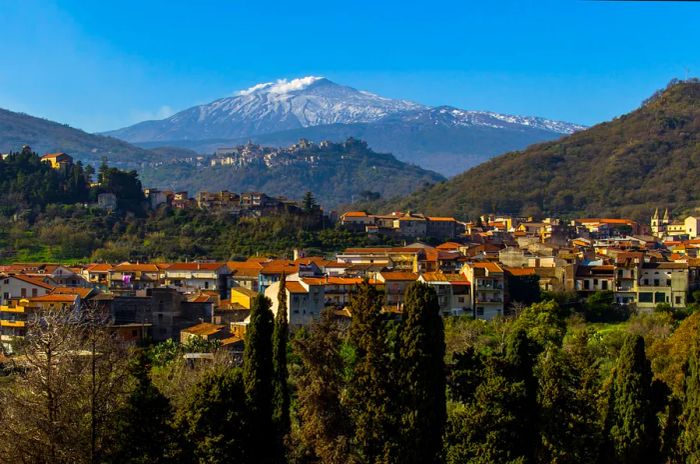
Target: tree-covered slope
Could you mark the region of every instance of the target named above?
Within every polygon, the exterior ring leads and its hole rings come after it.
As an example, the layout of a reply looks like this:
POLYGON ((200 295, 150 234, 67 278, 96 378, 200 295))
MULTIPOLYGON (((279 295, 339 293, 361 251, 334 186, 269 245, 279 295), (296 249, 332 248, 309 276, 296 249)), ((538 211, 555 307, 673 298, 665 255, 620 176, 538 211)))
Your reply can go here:
POLYGON ((40 154, 59 151, 68 153, 78 159, 98 165, 103 157, 107 158, 111 165, 134 166, 142 162, 152 161, 161 157, 157 154, 111 137, 90 134, 78 129, 62 124, 20 113, 0 109, 0 152, 5 153, 12 151, 19 151, 23 145, 30 145, 34 151, 40 154))
POLYGON ((350 139, 343 143, 321 146, 313 144, 307 148, 279 158, 275 164, 267 165, 263 160, 240 167, 228 166, 197 166, 191 163, 173 163, 155 167, 146 167, 140 173, 144 186, 186 190, 192 194, 202 190, 215 191, 224 189, 237 192, 250 191, 260 191, 270 195, 282 195, 292 199, 299 199, 308 191, 313 192, 320 204, 327 208, 335 207, 339 204, 360 200, 361 196, 370 192, 386 197, 408 194, 417 188, 445 180, 439 174, 399 161, 390 154, 375 153, 367 147, 366 143, 350 139))
POLYGON ((700 93, 700 81, 672 82, 664 91, 658 92, 638 109, 613 120, 573 134, 558 141, 534 145, 525 150, 496 157, 445 182, 415 192, 408 197, 365 205, 371 209, 409 209, 434 214, 454 214, 460 217, 469 217, 479 213, 496 212, 519 214, 547 214, 626 215, 638 218, 645 218, 654 207, 668 207, 680 212, 700 206, 700 93))

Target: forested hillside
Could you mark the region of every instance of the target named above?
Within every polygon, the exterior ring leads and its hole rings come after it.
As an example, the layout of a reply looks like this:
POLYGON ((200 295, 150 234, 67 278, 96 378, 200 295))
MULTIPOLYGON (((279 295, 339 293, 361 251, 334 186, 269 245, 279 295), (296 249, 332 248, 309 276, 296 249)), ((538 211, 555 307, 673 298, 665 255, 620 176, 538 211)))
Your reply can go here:
POLYGON ((239 192, 248 191, 260 191, 272 195, 282 195, 292 199, 299 199, 308 191, 312 191, 323 208, 332 208, 340 204, 359 199, 369 192, 385 197, 405 195, 426 184, 432 184, 445 179, 439 174, 399 161, 393 155, 373 152, 364 142, 349 138, 344 143, 314 144, 284 153, 273 161, 262 156, 242 166, 200 166, 190 163, 172 163, 154 167, 146 167, 141 170, 141 177, 145 186, 189 191, 187 192, 226 190, 239 192))
POLYGON ((655 207, 668 207, 678 212, 700 206, 700 190, 696 187, 700 176, 700 81, 671 82, 665 90, 657 93, 636 110, 613 120, 573 134, 561 140, 532 146, 528 149, 499 156, 443 183, 417 191, 407 197, 377 204, 363 206, 379 210, 410 209, 432 214, 453 214, 465 218, 481 213, 492 212, 533 215, 616 215, 646 218, 655 207))

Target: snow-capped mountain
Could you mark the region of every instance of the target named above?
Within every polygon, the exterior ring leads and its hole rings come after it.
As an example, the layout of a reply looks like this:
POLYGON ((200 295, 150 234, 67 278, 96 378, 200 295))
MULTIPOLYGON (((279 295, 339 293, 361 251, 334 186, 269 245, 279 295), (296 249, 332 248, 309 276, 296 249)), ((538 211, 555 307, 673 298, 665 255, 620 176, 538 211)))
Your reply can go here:
POLYGON ((392 120, 399 119, 409 123, 424 123, 454 127, 471 127, 480 126, 498 129, 515 129, 519 127, 525 129, 537 129, 565 135, 584 129, 585 126, 559 121, 551 120, 539 117, 519 116, 484 111, 464 110, 448 106, 430 107, 396 114, 387 118, 392 120))
POLYGON ((207 104, 192 107, 161 121, 146 121, 124 129, 113 131, 106 134, 132 142, 219 139, 243 137, 280 131, 329 124, 369 123, 399 112, 423 109, 424 106, 407 101, 386 98, 367 92, 336 84, 322 77, 307 76, 303 78, 260 84, 238 92, 233 96, 219 99, 207 104))
POLYGON ((569 134, 584 127, 573 124, 533 117, 512 116, 489 112, 470 111, 449 107, 430 107, 408 101, 385 98, 368 92, 337 84, 325 78, 310 76, 301 78, 259 84, 225 98, 184 110, 164 120, 143 122, 126 128, 113 131, 106 134, 131 142, 137 143, 194 140, 231 139, 333 124, 363 124, 398 118, 409 124, 430 120, 435 124, 444 124, 448 126, 534 129, 546 131, 556 134, 569 134))

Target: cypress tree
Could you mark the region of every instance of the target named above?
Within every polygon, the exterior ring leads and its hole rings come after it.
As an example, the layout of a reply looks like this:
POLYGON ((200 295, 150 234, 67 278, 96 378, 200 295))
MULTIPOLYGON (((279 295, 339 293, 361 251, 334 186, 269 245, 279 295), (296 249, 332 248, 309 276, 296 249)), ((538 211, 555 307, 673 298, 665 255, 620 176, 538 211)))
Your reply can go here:
POLYGON ((324 310, 319 320, 312 325, 307 336, 295 338, 293 346, 301 361, 301 367, 297 387, 297 399, 299 423, 298 438, 302 448, 314 457, 310 462, 320 462, 326 464, 344 464, 354 462, 351 445, 352 435, 352 426, 347 409, 341 401, 346 385, 345 372, 346 364, 341 353, 342 337, 340 328, 334 317, 332 310, 324 310))
POLYGON ((684 384, 685 388, 685 396, 683 404, 683 414, 682 450, 687 462, 700 462, 700 335, 696 335, 695 339, 688 363, 684 384))
POLYGON ((248 424, 249 418, 246 408, 246 398, 240 369, 229 369, 222 372, 212 372, 195 385, 187 398, 187 402, 178 415, 178 424, 187 445, 187 455, 180 462, 195 462, 218 463, 247 462, 247 452, 248 442, 245 429, 248 424))
POLYGON ((401 431, 404 435, 401 445, 401 463, 429 464, 439 462, 442 448, 442 436, 446 420, 445 373, 444 360, 445 352, 444 329, 436 293, 429 285, 421 283, 415 283, 407 287, 402 321, 399 331, 399 384, 402 410, 401 431))
POLYGON ((537 370, 539 383, 538 394, 539 418, 539 437, 536 455, 536 461, 541 463, 580 464, 594 463, 598 459, 599 435, 596 410, 590 406, 595 403, 595 399, 585 394, 581 390, 584 380, 567 355, 556 348, 550 348, 543 356, 537 370))
POLYGON ((250 462, 265 464, 274 462, 275 448, 269 446, 269 433, 274 430, 272 418, 273 373, 272 356, 272 349, 273 315, 270 309, 271 303, 269 299, 263 295, 257 295, 253 301, 250 316, 250 320, 246 331, 243 367, 243 380, 250 418, 250 462))
POLYGON ((114 435, 116 439, 114 451, 106 461, 116 463, 144 464, 149 463, 163 464, 176 462, 175 456, 178 450, 175 431, 172 426, 173 410, 169 401, 153 384, 149 375, 149 365, 144 354, 139 352, 130 369, 135 381, 135 385, 122 409, 119 413, 114 435))
POLYGON ((278 307, 274 322, 273 337, 273 373, 274 377, 273 400, 273 419, 277 436, 278 454, 278 463, 284 459, 284 440, 290 429, 290 418, 289 414, 290 402, 288 388, 287 347, 288 339, 288 330, 286 286, 286 279, 283 273, 280 283, 278 298, 278 307))
POLYGON ((660 446, 658 420, 656 414, 658 408, 653 400, 651 367, 645 353, 644 339, 639 335, 628 336, 623 345, 613 375, 609 398, 605 435, 609 441, 608 449, 611 454, 607 459, 622 464, 657 463, 660 446))
POLYGON ((354 352, 354 363, 348 387, 347 401, 355 432, 355 439, 358 453, 364 462, 371 463, 393 462, 393 454, 397 447, 397 427, 400 422, 393 407, 393 393, 390 387, 392 379, 391 361, 386 327, 381 313, 383 296, 375 287, 363 282, 352 298, 350 304, 352 319, 349 331, 349 343, 354 352))

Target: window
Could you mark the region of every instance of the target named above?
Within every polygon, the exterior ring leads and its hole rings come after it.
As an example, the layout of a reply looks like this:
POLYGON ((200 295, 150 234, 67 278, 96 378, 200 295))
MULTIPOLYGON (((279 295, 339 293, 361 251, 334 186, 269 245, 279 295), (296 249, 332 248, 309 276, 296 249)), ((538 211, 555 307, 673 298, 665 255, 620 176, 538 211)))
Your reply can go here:
POLYGON ((654 286, 659 286, 660 282, 659 279, 654 279, 654 286))
POLYGON ((590 288, 590 281, 588 280, 584 280, 583 283, 583 288, 587 290, 590 288))
POLYGON ((645 279, 647 278, 643 279, 643 284, 646 286, 650 285, 649 284, 649 279, 645 279))
POLYGON ((682 300, 681 296, 676 296, 675 299, 675 304, 678 305, 682 304, 682 300))
POLYGON ((38 292, 36 288, 33 288, 32 291, 32 297, 36 297, 38 294, 38 292))
POLYGON ((598 279, 594 279, 593 284, 594 282, 594 286, 597 286, 599 282, 598 283, 598 279))
POLYGON ((207 281, 205 281, 204 286, 205 289, 208 289, 209 287, 209 282, 207 281))
POLYGON ((162 322, 163 320, 163 314, 158 313, 160 314, 157 315, 158 321, 158 322, 162 322))
POLYGON ((672 285, 671 280, 672 279, 667 279, 666 282, 666 286, 670 286, 672 285))
POLYGON ((639 295, 639 302, 642 303, 652 303, 653 301, 653 294, 650 292, 640 292, 639 295))
POLYGON ((479 316, 483 316, 484 314, 484 308, 482 307, 477 307, 476 310, 476 314, 479 316))
POLYGON ((458 302, 460 303, 464 303, 465 300, 464 297, 458 297, 458 302))
POLYGON ((656 292, 655 295, 655 302, 658 303, 662 303, 667 302, 667 299, 665 293, 661 292, 656 292))
POLYGON ((23 287, 22 289, 21 287, 21 297, 25 298, 26 296, 27 298, 27 289, 23 287))

